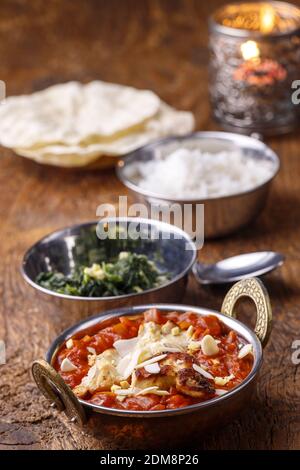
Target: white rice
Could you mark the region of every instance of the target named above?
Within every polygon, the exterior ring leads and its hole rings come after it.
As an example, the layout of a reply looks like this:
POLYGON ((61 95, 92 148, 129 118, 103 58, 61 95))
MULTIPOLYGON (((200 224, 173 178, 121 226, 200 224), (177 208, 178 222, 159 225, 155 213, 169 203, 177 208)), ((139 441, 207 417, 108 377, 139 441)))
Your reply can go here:
POLYGON ((141 188, 169 198, 190 199, 200 199, 232 195, 252 189, 270 179, 274 173, 274 163, 265 159, 256 159, 246 156, 239 150, 226 150, 215 153, 204 152, 199 149, 180 148, 163 157, 158 154, 154 159, 147 162, 139 162, 129 165, 126 169, 126 175, 141 188))

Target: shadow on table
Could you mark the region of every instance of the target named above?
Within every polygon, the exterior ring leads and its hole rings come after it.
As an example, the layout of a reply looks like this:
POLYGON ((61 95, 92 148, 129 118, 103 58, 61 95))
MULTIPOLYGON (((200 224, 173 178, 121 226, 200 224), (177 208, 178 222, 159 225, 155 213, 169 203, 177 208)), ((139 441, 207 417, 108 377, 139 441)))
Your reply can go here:
POLYGON ((211 432, 207 435, 194 440, 195 445, 185 447, 199 452, 201 450, 248 450, 259 449, 263 450, 272 448, 272 440, 270 424, 270 417, 268 414, 272 413, 272 409, 266 409, 265 403, 256 399, 241 413, 239 417, 230 424, 222 427, 211 432))

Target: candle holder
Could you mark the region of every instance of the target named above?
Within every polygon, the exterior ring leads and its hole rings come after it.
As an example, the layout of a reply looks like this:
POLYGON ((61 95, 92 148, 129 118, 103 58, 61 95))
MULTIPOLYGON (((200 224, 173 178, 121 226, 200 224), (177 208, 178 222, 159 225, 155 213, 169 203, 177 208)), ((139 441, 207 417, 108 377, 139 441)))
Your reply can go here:
POLYGON ((266 135, 283 133, 292 130, 299 121, 299 110, 292 102, 292 81, 300 79, 300 9, 286 2, 266 2, 230 4, 222 7, 214 13, 210 20, 210 49, 211 53, 210 64, 210 93, 214 117, 227 130, 232 130, 243 133, 259 132, 266 135))

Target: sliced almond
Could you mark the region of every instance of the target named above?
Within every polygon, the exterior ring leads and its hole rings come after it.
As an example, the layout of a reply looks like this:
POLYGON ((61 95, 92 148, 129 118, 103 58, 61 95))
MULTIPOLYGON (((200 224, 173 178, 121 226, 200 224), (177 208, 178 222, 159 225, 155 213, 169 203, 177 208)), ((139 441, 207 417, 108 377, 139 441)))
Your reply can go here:
POLYGON ((214 338, 210 335, 206 335, 202 338, 201 343, 201 348, 203 353, 208 356, 212 356, 218 354, 219 350, 218 346, 214 338))
POLYGON ((127 380, 130 377, 137 365, 141 354, 141 350, 140 349, 136 349, 132 353, 128 353, 126 356, 122 357, 117 366, 117 371, 120 376, 123 380, 127 380))
POLYGON ((187 330, 186 333, 189 337, 193 337, 192 336, 194 332, 194 327, 191 325, 190 325, 187 330))
POLYGON ((166 396, 171 394, 168 391, 164 390, 156 390, 152 392, 154 394, 160 396, 166 396))
POLYGON ((136 394, 137 396, 142 395, 143 395, 154 392, 154 391, 158 390, 159 387, 157 386, 151 386, 153 387, 148 387, 137 392, 136 394))
POLYGON ((245 357, 249 354, 253 352, 253 348, 251 344, 245 344, 240 350, 238 354, 238 359, 241 359, 245 357))
POLYGON ((137 344, 138 340, 138 337, 134 337, 134 338, 123 340, 118 340, 114 342, 113 346, 117 351, 121 357, 123 357, 127 355, 129 353, 133 352, 134 349, 137 344))
POLYGON ((91 347, 87 347, 87 350, 90 354, 97 355, 95 348, 91 347))
POLYGON ((173 353, 182 352, 183 352, 183 349, 178 347, 165 346, 163 347, 164 351, 173 353))
POLYGON ((147 372, 151 374, 158 374, 160 371, 161 370, 159 365, 158 362, 154 362, 156 363, 149 364, 144 367, 147 372))
POLYGON ((168 354, 161 354, 161 355, 153 357, 150 359, 139 364, 134 368, 138 369, 154 363, 157 362, 158 362, 168 356, 166 355, 168 354))
POLYGON ((67 349, 71 349, 73 347, 74 343, 72 338, 71 338, 67 340, 66 343, 66 347, 67 349))
POLYGON ((192 364, 194 365, 192 366, 194 370, 203 376, 208 379, 214 380, 214 378, 210 373, 206 371, 200 366, 196 364, 192 364))
POLYGON ((77 370, 77 368, 68 358, 64 358, 61 364, 61 371, 64 372, 70 372, 76 370, 77 370))
POLYGON ((132 395, 136 394, 137 390, 132 388, 128 388, 130 389, 117 389, 113 392, 117 395, 123 396, 132 395))
POLYGON ((153 387, 148 387, 142 390, 140 390, 137 394, 136 392, 136 396, 149 394, 153 394, 161 396, 169 395, 169 392, 165 390, 161 390, 157 387, 159 386, 151 386, 153 387))

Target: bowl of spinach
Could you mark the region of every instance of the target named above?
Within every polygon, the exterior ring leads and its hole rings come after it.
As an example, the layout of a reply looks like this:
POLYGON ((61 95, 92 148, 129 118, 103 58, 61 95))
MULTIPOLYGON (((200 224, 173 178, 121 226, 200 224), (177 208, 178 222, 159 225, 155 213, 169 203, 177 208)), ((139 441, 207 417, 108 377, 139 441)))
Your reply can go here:
POLYGON ((74 305, 88 313, 95 313, 107 308, 153 302, 179 302, 184 294, 188 275, 196 259, 196 247, 188 235, 177 227, 157 220, 133 218, 110 218, 99 222, 95 221, 77 225, 56 231, 35 243, 25 254, 22 265, 22 272, 24 279, 42 295, 50 301, 57 300, 61 306, 69 308, 74 305))

